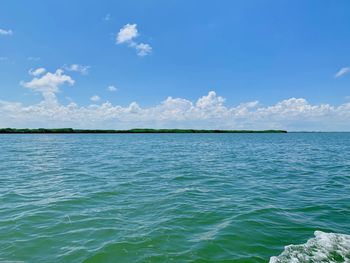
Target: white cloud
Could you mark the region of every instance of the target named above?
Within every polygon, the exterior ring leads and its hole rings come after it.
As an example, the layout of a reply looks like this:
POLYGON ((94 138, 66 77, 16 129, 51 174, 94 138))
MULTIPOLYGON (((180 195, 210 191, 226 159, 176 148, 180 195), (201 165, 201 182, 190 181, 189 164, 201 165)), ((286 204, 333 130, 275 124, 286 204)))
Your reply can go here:
POLYGON ((34 70, 32 69, 30 69, 28 73, 33 76, 37 76, 41 75, 46 72, 46 69, 41 67, 42 68, 38 68, 34 70))
POLYGON ((137 51, 137 54, 140 56, 145 56, 151 53, 152 52, 152 48, 149 44, 139 43, 141 44, 137 44, 135 47, 137 51))
POLYGON ((111 85, 107 87, 108 90, 112 92, 118 91, 117 90, 117 88, 113 85, 111 85))
POLYGON ((103 18, 104 21, 110 21, 111 19, 111 14, 106 14, 103 18))
POLYGON ((342 68, 336 73, 334 77, 337 78, 341 77, 349 73, 350 71, 350 67, 344 67, 342 68))
POLYGON ((137 41, 133 40, 139 36, 139 34, 137 28, 137 24, 125 24, 119 31, 116 37, 116 44, 128 44, 129 47, 134 48, 136 49, 138 56, 142 57, 147 55, 151 53, 152 51, 152 47, 148 44, 135 42, 137 41))
MULTIPOLYGON (((25 87, 34 91, 42 93, 43 96, 45 100, 51 101, 55 101, 56 100, 55 93, 59 92, 59 87, 64 84, 74 85, 74 80, 69 76, 64 74, 62 69, 57 69, 54 73, 48 72, 44 75, 40 77, 35 77, 31 80, 27 82, 21 81, 21 85, 25 87)), ((43 73, 42 71, 41 74, 43 73)))
MULTIPOLYGON (((25 106, 20 103, 0 101, 0 127, 62 127, 85 128, 106 128, 123 129, 139 127, 166 128, 193 128, 216 129, 276 129, 299 130, 320 130, 325 131, 336 130, 341 131, 350 130, 350 102, 339 105, 321 104, 313 105, 303 98, 290 98, 269 106, 262 106, 256 101, 243 103, 234 107, 226 107, 224 98, 212 91, 195 101, 191 101, 184 98, 175 98, 169 97, 155 106, 143 108, 138 103, 134 102, 127 106, 114 105, 109 102, 105 102, 98 105, 80 106, 74 103, 63 105, 52 99, 48 98, 37 104, 25 106)), ((55 81, 56 85, 68 82, 67 80, 55 81)), ((44 86, 36 83, 35 87, 44 86)))
POLYGON ((97 95, 95 95, 91 97, 90 100, 94 102, 100 101, 101 98, 97 95))
POLYGON ((27 57, 27 60, 30 61, 38 61, 42 58, 38 57, 27 57))
POLYGON ((78 72, 84 75, 87 75, 90 68, 90 66, 88 66, 77 64, 72 64, 70 65, 64 65, 63 68, 68 71, 78 72))
POLYGON ((0 27, 0 35, 5 36, 9 36, 13 35, 13 31, 12 30, 8 30, 2 29, 0 27))
POLYGON ((116 38, 116 43, 119 44, 130 42, 135 38, 138 36, 137 24, 127 24, 123 26, 119 31, 116 38))

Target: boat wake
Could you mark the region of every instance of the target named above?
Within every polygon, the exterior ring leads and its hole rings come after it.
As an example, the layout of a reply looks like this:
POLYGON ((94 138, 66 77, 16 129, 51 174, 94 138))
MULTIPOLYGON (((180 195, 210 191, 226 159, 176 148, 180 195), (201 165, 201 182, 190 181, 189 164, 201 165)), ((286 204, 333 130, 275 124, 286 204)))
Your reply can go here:
POLYGON ((279 256, 270 258, 270 263, 298 263, 315 262, 323 263, 346 262, 350 262, 350 235, 341 234, 335 233, 327 233, 319 231, 315 231, 315 237, 308 240, 305 244, 297 245, 290 245, 286 246, 283 252, 279 256))

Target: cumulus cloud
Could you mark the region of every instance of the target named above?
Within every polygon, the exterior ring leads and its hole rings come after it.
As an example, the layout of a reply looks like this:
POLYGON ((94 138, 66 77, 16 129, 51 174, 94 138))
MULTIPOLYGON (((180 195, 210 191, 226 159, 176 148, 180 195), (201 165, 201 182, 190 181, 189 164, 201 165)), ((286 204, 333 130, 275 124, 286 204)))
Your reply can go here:
POLYGON ((350 67, 344 67, 342 68, 336 73, 334 77, 337 78, 341 77, 349 73, 350 71, 350 67))
POLYGON ((90 66, 88 66, 77 64, 72 64, 70 65, 64 65, 63 68, 68 71, 78 72, 84 75, 87 75, 90 68, 90 66))
POLYGON ((123 26, 119 31, 116 38, 116 43, 119 44, 131 42, 132 40, 138 36, 137 24, 127 24, 123 26))
POLYGON ((44 96, 45 100, 55 100, 55 94, 59 91, 59 87, 63 85, 63 84, 74 85, 74 80, 68 75, 64 74, 63 69, 57 69, 54 73, 48 72, 40 77, 37 77, 44 73, 45 69, 39 67, 39 72, 36 72, 38 69, 29 73, 35 77, 33 79, 27 82, 23 81, 20 82, 21 85, 36 92, 40 92, 44 96), (37 73, 37 75, 33 75, 33 72, 37 73))
MULTIPOLYGON (((166 128, 238 129, 276 129, 299 130, 320 130, 324 131, 337 130, 350 130, 350 102, 339 105, 321 104, 313 105, 303 98, 290 98, 269 106, 260 106, 258 101, 247 102, 231 107, 227 106, 223 97, 217 95, 213 90, 206 95, 201 97, 194 101, 183 98, 177 98, 169 97, 157 105, 144 108, 134 101, 127 106, 114 105, 108 101, 98 105, 94 104, 86 106, 80 106, 72 102, 67 105, 63 105, 59 103, 48 103, 47 99, 37 104, 26 106, 20 103, 0 101, 0 127, 59 127, 88 128, 104 128, 125 129, 139 127, 166 128)), ((100 97, 96 96, 93 100, 98 101, 100 97)))
POLYGON ((5 36, 9 36, 13 35, 13 31, 12 30, 8 30, 2 29, 0 27, 0 35, 5 36))
POLYGON ((113 86, 115 85, 111 85, 107 87, 108 91, 114 92, 117 91, 117 87, 113 86))
POLYGON ((91 101, 96 102, 100 101, 101 98, 97 95, 93 95, 90 99, 91 101))
POLYGON ((46 72, 46 69, 41 67, 42 68, 38 68, 34 70, 32 69, 30 69, 28 73, 33 76, 37 76, 41 75, 46 72))
POLYGON ((137 27, 137 24, 125 24, 119 31, 116 37, 116 44, 126 44, 130 47, 136 49, 137 53, 137 55, 142 57, 147 55, 151 53, 152 52, 152 48, 149 44, 141 43, 136 42, 135 40, 139 35, 137 27))

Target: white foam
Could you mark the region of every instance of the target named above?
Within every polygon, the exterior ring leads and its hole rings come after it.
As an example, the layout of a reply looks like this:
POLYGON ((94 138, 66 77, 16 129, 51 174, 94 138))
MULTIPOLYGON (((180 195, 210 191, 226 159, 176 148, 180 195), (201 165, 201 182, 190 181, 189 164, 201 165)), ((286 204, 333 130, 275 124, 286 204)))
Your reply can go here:
POLYGON ((315 237, 308 240, 305 244, 297 245, 292 245, 286 246, 283 252, 279 256, 275 257, 271 257, 269 263, 304 263, 308 262, 331 263, 339 262, 350 263, 350 235, 341 234, 335 233, 327 233, 319 231, 315 231, 315 237))

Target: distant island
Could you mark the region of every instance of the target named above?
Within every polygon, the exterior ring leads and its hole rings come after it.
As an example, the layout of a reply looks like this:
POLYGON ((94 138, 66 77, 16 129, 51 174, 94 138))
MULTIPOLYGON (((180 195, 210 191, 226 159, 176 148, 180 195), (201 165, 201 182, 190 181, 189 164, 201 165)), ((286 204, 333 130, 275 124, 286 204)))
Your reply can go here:
POLYGON ((26 129, 4 128, 0 128, 0 133, 5 134, 39 134, 62 133, 68 134, 79 133, 288 133, 284 130, 216 130, 194 129, 152 129, 144 128, 146 129, 141 128, 125 130, 115 130, 93 129, 83 129, 61 128, 57 128, 49 129, 45 128, 31 129, 26 129))

